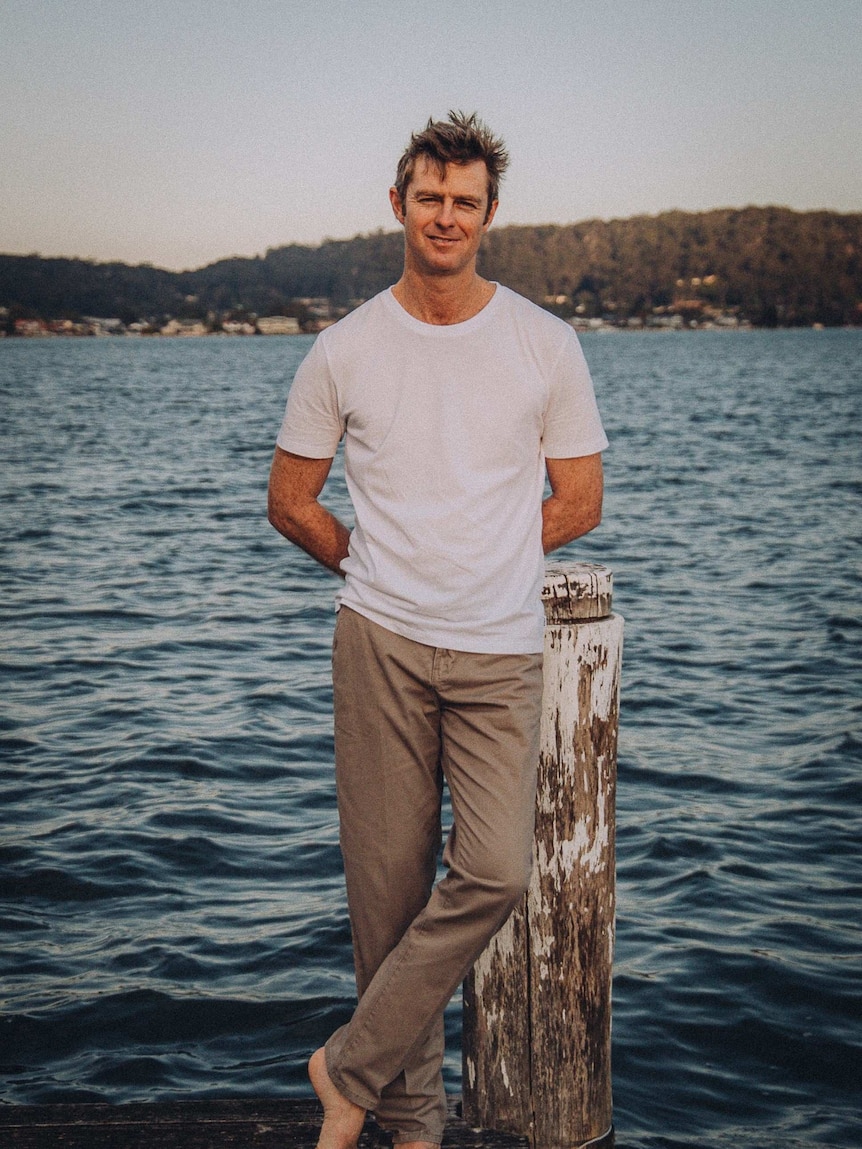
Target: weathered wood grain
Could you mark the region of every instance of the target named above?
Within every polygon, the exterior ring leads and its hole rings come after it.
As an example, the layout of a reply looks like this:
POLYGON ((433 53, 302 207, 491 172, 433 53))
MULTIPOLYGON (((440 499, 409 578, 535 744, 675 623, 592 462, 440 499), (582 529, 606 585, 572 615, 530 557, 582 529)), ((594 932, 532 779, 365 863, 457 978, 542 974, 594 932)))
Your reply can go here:
MULTIPOLYGON (((5 1149, 315 1149, 322 1111, 314 1100, 283 1100, 235 1100, 117 1105, 90 1105, 0 1106, 0 1145, 5 1149)), ((527 1149, 527 1138, 471 1130, 459 1116, 458 1098, 449 1098, 449 1121, 442 1149, 527 1149)), ((359 1143, 359 1149, 374 1149, 391 1144, 369 1120, 359 1143)))
POLYGON ((605 1133, 611 1127, 610 1020, 615 901, 615 809, 618 697, 622 620, 614 616, 599 621, 547 628, 546 637, 552 656, 546 659, 545 706, 539 767, 535 865, 528 899, 533 1125, 534 1145, 545 1149, 582 1144, 605 1133))
POLYGON ((588 564, 548 567, 543 594, 546 611, 544 703, 539 764, 533 877, 525 903, 476 963, 464 986, 464 1111, 470 1124, 528 1135, 533 1149, 570 1149, 598 1140, 611 1144, 612 1107, 610 1061, 611 994, 615 901, 615 800, 619 693, 623 620, 611 614, 611 572, 588 564))
POLYGON ((567 624, 581 620, 605 618, 611 614, 613 579, 612 571, 603 565, 580 562, 575 563, 546 563, 542 594, 546 625, 567 624))
POLYGON ((529 996, 529 968, 527 948, 527 921, 524 906, 514 912, 486 949, 464 983, 462 1054, 462 1073, 466 1115, 473 1124, 505 1131, 525 1132, 524 1115, 532 1111, 529 1062, 530 1040, 530 1013, 525 1006, 529 996))

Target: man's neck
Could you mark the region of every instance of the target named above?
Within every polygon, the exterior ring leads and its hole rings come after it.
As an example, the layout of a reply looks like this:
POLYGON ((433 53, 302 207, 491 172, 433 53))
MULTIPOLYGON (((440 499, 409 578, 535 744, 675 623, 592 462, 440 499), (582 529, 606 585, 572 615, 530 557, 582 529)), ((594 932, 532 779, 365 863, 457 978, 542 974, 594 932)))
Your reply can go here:
POLYGON ((434 325, 451 325, 467 321, 483 309, 493 296, 496 288, 494 284, 482 278, 472 269, 465 275, 433 277, 415 274, 406 268, 401 278, 392 288, 393 295, 398 302, 409 314, 423 322, 434 325))

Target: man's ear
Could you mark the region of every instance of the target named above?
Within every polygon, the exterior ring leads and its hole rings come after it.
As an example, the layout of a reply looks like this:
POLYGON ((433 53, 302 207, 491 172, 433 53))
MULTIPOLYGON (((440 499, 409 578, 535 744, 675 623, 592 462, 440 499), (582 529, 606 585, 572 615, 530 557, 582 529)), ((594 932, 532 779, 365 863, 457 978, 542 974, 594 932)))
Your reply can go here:
POLYGON ((483 233, 489 228, 496 212, 499 201, 495 199, 490 205, 486 219, 483 226, 483 233))
POLYGON ((397 190, 394 186, 389 189, 390 202, 394 214, 398 221, 403 225, 405 221, 402 200, 397 190))

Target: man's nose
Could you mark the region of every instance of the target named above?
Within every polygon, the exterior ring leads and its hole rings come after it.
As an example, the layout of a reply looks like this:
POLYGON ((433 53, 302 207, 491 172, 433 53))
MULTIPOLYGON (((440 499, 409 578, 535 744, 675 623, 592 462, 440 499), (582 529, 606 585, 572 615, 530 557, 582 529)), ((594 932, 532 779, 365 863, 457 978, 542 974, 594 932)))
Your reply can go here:
POLYGON ((454 212, 454 206, 453 201, 443 200, 440 205, 437 220, 438 225, 446 227, 453 225, 455 221, 454 212))

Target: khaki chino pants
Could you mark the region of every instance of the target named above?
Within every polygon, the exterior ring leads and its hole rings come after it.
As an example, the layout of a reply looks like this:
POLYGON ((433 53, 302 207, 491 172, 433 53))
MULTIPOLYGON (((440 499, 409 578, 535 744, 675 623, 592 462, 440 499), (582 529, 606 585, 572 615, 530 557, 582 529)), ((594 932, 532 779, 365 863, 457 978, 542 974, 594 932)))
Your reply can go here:
POLYGON ((372 1112, 397 1143, 412 1140, 442 1141, 446 1110, 441 1074, 444 1008, 474 962, 522 896, 528 883, 532 854, 542 686, 542 655, 487 655, 446 650, 406 640, 343 606, 336 622, 333 661, 337 796, 359 1002, 351 1021, 332 1035, 326 1047, 328 1072, 341 1094, 372 1112), (441 836, 440 810, 444 778, 451 794, 453 825, 443 854, 446 876, 434 887, 441 836))

